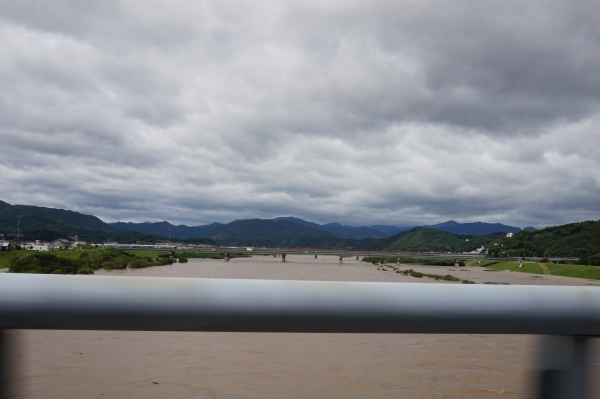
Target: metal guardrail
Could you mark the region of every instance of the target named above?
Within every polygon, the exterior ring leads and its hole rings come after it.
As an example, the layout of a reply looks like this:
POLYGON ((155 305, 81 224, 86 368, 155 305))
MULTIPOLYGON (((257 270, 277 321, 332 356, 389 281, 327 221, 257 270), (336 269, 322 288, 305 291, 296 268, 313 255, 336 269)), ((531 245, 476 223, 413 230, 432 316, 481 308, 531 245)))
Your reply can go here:
POLYGON ((191 331, 343 333, 545 334, 569 337, 548 346, 540 398, 585 398, 586 353, 587 337, 600 335, 600 290, 596 287, 510 286, 398 283, 336 282, 128 277, 5 274, 0 276, 0 329, 191 331))

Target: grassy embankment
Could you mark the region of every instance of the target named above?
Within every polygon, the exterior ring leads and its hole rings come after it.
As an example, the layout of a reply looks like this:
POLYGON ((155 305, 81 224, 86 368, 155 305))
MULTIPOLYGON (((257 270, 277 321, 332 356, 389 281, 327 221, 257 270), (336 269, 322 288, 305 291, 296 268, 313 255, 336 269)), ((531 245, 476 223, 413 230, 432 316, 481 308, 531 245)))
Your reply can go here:
POLYGON ((493 271, 494 270, 507 270, 517 272, 536 274, 545 274, 538 263, 524 263, 520 269, 517 261, 505 261, 495 263, 485 266, 487 270, 493 271))
MULTIPOLYGON (((544 265, 551 275, 579 278, 594 280, 600 280, 600 266, 591 266, 567 264, 541 263, 524 263, 520 269, 517 261, 494 262, 492 261, 482 261, 480 265, 490 271, 501 270, 507 270, 517 272, 536 274, 545 274, 541 266, 544 265), (484 262, 491 262, 488 264, 484 264, 484 262)), ((467 266, 480 266, 474 260, 467 266)))
MULTIPOLYGON (((505 270, 509 271, 533 274, 542 275, 546 274, 542 267, 544 266, 550 275, 589 279, 590 280, 600 280, 600 266, 591 266, 567 264, 539 263, 524 263, 520 269, 517 261, 474 260, 467 263, 467 266, 476 267, 482 267, 489 272, 505 270)), ((381 263, 381 267, 391 268, 398 272, 395 267, 384 264, 396 262, 394 258, 365 258, 365 260, 375 264, 381 263)), ((432 275, 411 271, 401 271, 402 273, 416 277, 428 277, 438 279, 446 279, 442 275, 432 275)), ((431 265, 436 261, 426 260, 432 263, 421 262, 422 265, 431 265)), ((411 264, 416 264, 418 260, 412 260, 411 264)), ((401 263, 405 263, 403 259, 401 263)))

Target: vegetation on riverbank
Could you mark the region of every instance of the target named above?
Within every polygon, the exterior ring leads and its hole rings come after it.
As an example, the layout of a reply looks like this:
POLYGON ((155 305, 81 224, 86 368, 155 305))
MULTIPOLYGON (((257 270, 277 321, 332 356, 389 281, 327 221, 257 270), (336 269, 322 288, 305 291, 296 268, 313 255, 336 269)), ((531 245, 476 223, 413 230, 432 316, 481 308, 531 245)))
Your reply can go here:
POLYGON ((26 251, 0 251, 0 269, 8 268, 9 267, 9 263, 17 254, 26 253, 26 251))
MULTIPOLYGON (((224 253, 218 252, 208 252, 186 251, 175 251, 174 258, 183 258, 220 259, 224 259, 224 253)), ((155 257, 168 253, 164 251, 152 250, 123 250, 124 253, 136 256, 140 256, 155 257)), ((231 253, 229 258, 241 258, 250 257, 250 254, 240 253, 231 253)))
MULTIPOLYGON (((482 267, 484 271, 508 271, 540 275, 551 275, 578 278, 593 280, 600 280, 600 266, 590 266, 571 263, 523 263, 522 267, 518 267, 519 263, 516 261, 481 261, 478 260, 469 262, 467 266, 474 267, 482 267)), ((384 270, 392 269, 398 273, 401 273, 415 277, 426 277, 451 281, 456 281, 441 275, 432 274, 417 272, 412 269, 405 270, 401 270, 389 263, 395 264, 397 258, 371 257, 366 257, 362 260, 377 265, 384 270)), ((453 262, 442 260, 436 264, 437 260, 427 259, 405 259, 401 258, 401 262, 410 264, 430 266, 454 266, 453 262)))
POLYGON ((422 277, 431 278, 437 280, 451 281, 456 282, 460 281, 464 284, 477 284, 470 280, 458 278, 449 274, 444 275, 427 273, 418 272, 413 269, 406 269, 402 270, 392 265, 388 265, 383 263, 378 267, 378 270, 389 271, 394 271, 398 274, 402 274, 413 277, 418 278, 424 278, 422 277))
POLYGON ((16 273, 59 274, 93 274, 95 270, 103 269, 110 270, 116 270, 129 268, 143 268, 153 266, 159 266, 173 264, 175 261, 166 255, 158 256, 153 258, 145 256, 135 256, 116 249, 103 249, 105 250, 82 251, 27 252, 26 250, 16 254, 9 262, 9 272, 16 273))
MULTIPOLYGON (((400 262, 404 264, 416 264, 420 265, 443 266, 455 266, 455 263, 453 259, 439 259, 405 258, 400 258, 400 262)), ((361 261, 372 263, 375 265, 379 264, 392 263, 396 263, 398 257, 379 257, 374 256, 370 257, 363 257, 361 261)), ((464 261, 460 260, 459 262, 459 266, 465 266, 464 261)))
MULTIPOLYGON (((104 249, 82 250, 78 251, 70 250, 59 250, 48 252, 14 251, 0 253, 0 267, 9 267, 9 272, 18 273, 57 274, 92 274, 96 270, 102 269, 109 270, 117 270, 129 268, 144 268, 154 266, 170 265, 176 262, 185 263, 191 258, 224 259, 224 254, 220 253, 194 252, 175 252, 174 259, 169 257, 168 251, 139 251, 110 249, 104 249)), ((251 257, 249 254, 231 254, 231 258, 251 257)))

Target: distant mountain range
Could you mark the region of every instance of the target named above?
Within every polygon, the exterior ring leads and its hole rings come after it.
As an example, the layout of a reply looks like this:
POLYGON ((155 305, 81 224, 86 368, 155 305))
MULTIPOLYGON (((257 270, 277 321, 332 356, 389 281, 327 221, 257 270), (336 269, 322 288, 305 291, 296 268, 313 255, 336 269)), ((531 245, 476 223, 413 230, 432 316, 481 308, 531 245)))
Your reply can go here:
POLYGON ((157 234, 167 237, 182 239, 194 237, 207 237, 216 240, 224 240, 234 238, 251 238, 271 236, 305 236, 309 237, 328 236, 333 236, 329 232, 315 228, 309 225, 299 224, 284 220, 244 219, 246 220, 237 220, 226 224, 216 223, 204 226, 197 226, 193 227, 182 225, 174 226, 167 222, 147 223, 123 223, 121 222, 109 224, 114 228, 123 231, 137 231, 146 234, 157 234))
MULTIPOLYGON (((433 228, 455 234, 480 235, 484 235, 498 232, 509 233, 509 232, 514 233, 521 231, 521 228, 506 225, 498 223, 486 223, 482 222, 466 223, 460 223, 450 220, 449 221, 435 225, 423 226, 433 228)), ((537 230, 533 227, 529 226, 522 230, 532 231, 537 230)))
MULTIPOLYGON (((294 217, 280 217, 272 219, 253 219, 237 220, 226 224, 218 223, 202 226, 173 225, 167 222, 146 223, 127 223, 119 222, 110 224, 113 228, 123 231, 136 231, 146 234, 155 234, 180 239, 185 239, 193 237, 207 237, 217 241, 221 240, 240 239, 264 237, 309 237, 330 236, 347 239, 384 238, 419 227, 428 227, 454 234, 478 236, 501 232, 506 233, 510 232, 515 233, 521 231, 521 228, 495 223, 487 223, 479 222, 462 224, 451 220, 437 225, 400 227, 383 225, 365 226, 356 227, 332 223, 322 225, 294 217)), ((535 230, 532 226, 526 230, 535 230)))
MULTIPOLYGON (((0 201, 0 234, 7 238, 15 238, 19 219, 22 239, 38 239, 47 240, 77 236, 82 240, 90 242, 115 241, 124 243, 137 242, 146 242, 150 243, 164 241, 167 237, 186 242, 241 246, 245 245, 286 248, 297 247, 365 249, 444 251, 468 251, 484 245, 502 244, 507 241, 506 232, 520 232, 519 228, 500 224, 482 223, 460 223, 452 221, 430 226, 404 227, 381 225, 355 227, 337 223, 319 224, 292 217, 281 217, 273 219, 253 219, 237 220, 226 224, 218 223, 202 226, 173 225, 167 222, 149 223, 106 223, 94 216, 67 210, 26 205, 13 205, 0 201)), ((524 232, 515 235, 518 239, 508 239, 509 247, 519 251, 527 247, 523 242, 524 232)))

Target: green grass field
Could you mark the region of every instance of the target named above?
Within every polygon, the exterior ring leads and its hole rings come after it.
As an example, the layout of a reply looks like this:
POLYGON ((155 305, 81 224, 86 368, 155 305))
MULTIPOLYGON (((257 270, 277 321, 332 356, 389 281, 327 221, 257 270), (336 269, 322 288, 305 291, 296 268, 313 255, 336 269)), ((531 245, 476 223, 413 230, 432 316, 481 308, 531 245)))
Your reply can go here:
POLYGON ((26 253, 26 251, 4 251, 0 252, 0 269, 8 268, 10 260, 14 258, 17 254, 22 253, 26 253))
POLYGON ((552 276, 553 275, 581 278, 600 280, 600 266, 569 265, 554 265, 557 266, 562 266, 562 268, 551 271, 552 276))
MULTIPOLYGON (((600 280, 600 266, 571 265, 546 263, 545 264, 551 275, 579 278, 594 280, 600 280)), ((505 262, 497 263, 490 267, 490 270, 500 269, 501 270, 508 270, 518 272, 537 274, 543 274, 539 264, 523 264, 523 268, 518 268, 518 262, 514 261, 509 261, 505 262)))
POLYGON ((468 263, 467 266, 476 267, 485 267, 493 265, 499 263, 499 261, 489 260, 473 260, 468 263))
POLYGON ((490 268, 493 269, 507 270, 511 271, 527 273, 538 274, 543 274, 543 271, 537 263, 531 263, 523 264, 523 267, 519 268, 517 261, 504 261, 506 262, 501 262, 493 264, 490 268))
POLYGON ((551 274, 552 272, 553 275, 554 271, 570 266, 570 265, 561 264, 545 263, 546 266, 550 272, 551 274))

